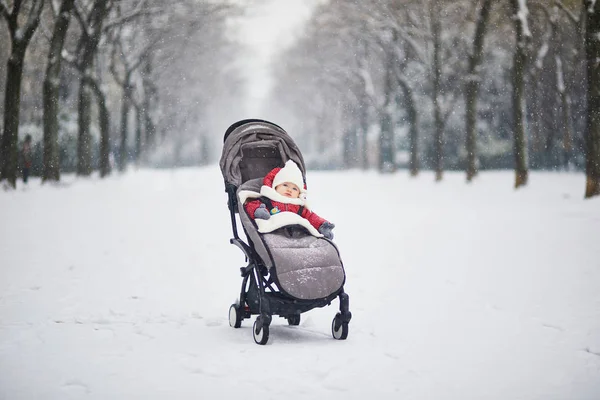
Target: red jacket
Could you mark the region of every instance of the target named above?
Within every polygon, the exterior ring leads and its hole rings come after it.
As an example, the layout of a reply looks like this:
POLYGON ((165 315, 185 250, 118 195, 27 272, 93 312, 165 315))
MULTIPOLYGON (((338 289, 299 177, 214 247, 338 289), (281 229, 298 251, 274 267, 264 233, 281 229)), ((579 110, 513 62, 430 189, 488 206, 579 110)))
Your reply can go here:
MULTIPOLYGON (((302 217, 308 220, 313 227, 318 230, 322 223, 327 221, 316 214, 317 213, 312 212, 306 208, 304 208, 301 214, 302 217)), ((278 208, 279 212, 284 211, 289 211, 294 213, 298 213, 300 206, 299 205, 283 203, 274 200, 270 200, 274 208, 278 208)), ((259 208, 262 202, 258 199, 247 202, 245 205, 245 209, 249 216, 254 219, 254 215, 255 211, 259 208)), ((273 213, 270 209, 271 213, 273 213)))

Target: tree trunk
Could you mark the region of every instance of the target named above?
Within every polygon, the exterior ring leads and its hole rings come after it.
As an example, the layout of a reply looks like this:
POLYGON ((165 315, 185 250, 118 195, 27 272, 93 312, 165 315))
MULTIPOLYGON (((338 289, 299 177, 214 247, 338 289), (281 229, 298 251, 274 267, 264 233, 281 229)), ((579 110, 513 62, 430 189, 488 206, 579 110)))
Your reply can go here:
POLYGON ((22 4, 22 0, 14 0, 11 13, 4 1, 0 6, 0 13, 6 20, 11 40, 11 52, 7 64, 4 112, 4 131, 0 143, 0 181, 6 179, 12 188, 16 188, 16 184, 18 153, 17 149, 21 98, 21 85, 24 59, 27 47, 39 23, 41 11, 44 5, 44 0, 33 0, 30 5, 29 14, 23 27, 18 28, 19 14, 22 4))
POLYGON ((91 136, 90 132, 91 120, 91 82, 92 78, 90 77, 91 71, 87 70, 81 80, 78 103, 78 152, 77 175, 84 176, 88 176, 92 173, 91 156, 91 136))
MULTIPOLYGON (((392 109, 394 94, 393 73, 395 65, 394 61, 393 50, 389 47, 386 52, 386 56, 384 98, 384 103, 380 112, 380 126, 379 149, 379 172, 394 172, 396 167, 394 154, 395 150, 394 141, 394 135, 392 123, 392 109)), ((394 46, 396 42, 395 38, 391 41, 390 46, 394 46)))
POLYGON ((7 69, 5 95, 4 118, 4 130, 1 143, 0 152, 0 158, 2 165, 0 172, 0 181, 6 179, 13 188, 16 188, 17 167, 18 159, 18 150, 17 148, 18 138, 21 91, 21 85, 23 69, 23 61, 25 53, 25 46, 17 46, 13 41, 13 49, 8 62, 7 69))
POLYGON ((155 138, 156 128, 152 119, 152 115, 153 105, 156 103, 157 89, 152 80, 152 59, 151 54, 147 54, 144 58, 143 65, 142 81, 144 96, 142 107, 145 139, 142 146, 142 155, 145 160, 147 152, 155 146, 155 138))
POLYGON ((528 168, 527 143, 525 133, 525 108, 524 85, 524 76, 526 60, 526 43, 529 35, 526 18, 526 10, 520 10, 520 1, 525 6, 527 0, 511 0, 516 31, 516 46, 513 63, 513 92, 512 96, 513 104, 514 147, 515 163, 515 189, 527 184, 528 176, 528 168))
POLYGON ((368 107, 365 103, 360 108, 360 123, 361 161, 361 166, 364 171, 369 170, 369 163, 368 136, 368 107))
POLYGON ((570 98, 569 97, 566 88, 564 88, 560 93, 561 106, 562 112, 564 130, 563 143, 563 161, 565 169, 568 170, 571 162, 572 144, 572 139, 573 135, 572 131, 570 98))
POLYGON ((100 111, 100 130, 101 134, 100 147, 100 176, 104 177, 110 174, 111 170, 110 159, 111 146, 110 145, 110 132, 109 113, 103 93, 101 93, 97 95, 100 111))
POLYGON ((391 116, 387 106, 383 108, 383 109, 380 121, 380 125, 381 129, 379 141, 379 172, 393 172, 395 168, 393 153, 393 134, 391 116))
POLYGON ((59 82, 59 77, 62 57, 61 54, 64 44, 72 11, 74 4, 74 0, 64 0, 59 10, 52 35, 48 57, 48 62, 43 87, 44 127, 43 148, 43 171, 42 180, 59 181, 60 177, 58 134, 59 127, 58 122, 59 82))
POLYGON ((208 139, 207 135, 203 135, 202 138, 200 151, 201 155, 200 157, 201 159, 201 165, 208 165, 210 162, 210 143, 208 139))
POLYGON ((90 132, 91 118, 91 96, 92 68, 97 49, 101 36, 103 23, 111 5, 104 0, 95 0, 92 10, 88 19, 89 25, 84 27, 78 46, 81 51, 79 57, 79 64, 78 66, 82 76, 80 85, 78 111, 78 159, 77 174, 81 176, 87 176, 91 174, 91 136, 90 132))
POLYGON ((361 89, 359 103, 359 117, 360 131, 359 135, 361 158, 360 164, 362 169, 365 171, 369 169, 369 154, 368 141, 369 119, 369 104, 371 103, 369 97, 368 73, 366 71, 365 60, 369 60, 369 50, 367 42, 364 39, 359 42, 361 51, 358 57, 359 62, 358 67, 361 78, 361 89))
POLYGON ((600 58, 600 2, 592 0, 584 0, 584 6, 587 10, 585 41, 587 78, 587 112, 586 137, 585 141, 586 149, 586 183, 585 198, 589 198, 600 195, 600 64, 598 61, 600 58))
MULTIPOLYGON (((554 44, 554 59, 556 71, 556 81, 557 99, 560 104, 560 116, 556 116, 562 120, 556 124, 563 129, 561 162, 567 171, 571 162, 572 140, 573 135, 572 131, 571 110, 569 91, 569 82, 565 77, 566 73, 563 62, 563 52, 564 44, 560 42, 559 33, 560 26, 558 24, 559 14, 558 6, 553 6, 553 13, 547 12, 550 25, 550 37, 549 41, 554 44)), ((573 50, 569 45, 569 51, 573 50)))
POLYGON ((130 105, 131 103, 132 90, 131 86, 126 82, 123 91, 123 98, 121 106, 121 114, 120 129, 121 141, 119 163, 119 169, 122 173, 125 170, 128 158, 127 142, 128 136, 128 125, 130 105))
POLYGON ((135 164, 139 166, 142 147, 142 122, 143 118, 141 108, 139 106, 135 108, 136 114, 136 125, 135 148, 135 164))
POLYGON ((147 108, 144 108, 144 126, 145 140, 142 152, 146 161, 148 154, 149 150, 153 148, 155 144, 156 138, 156 127, 149 112, 147 108))
POLYGON ((404 93, 404 97, 406 106, 406 110, 409 124, 409 149, 410 153, 409 164, 410 176, 417 176, 419 172, 418 145, 419 130, 418 129, 418 114, 416 108, 414 96, 412 90, 407 82, 403 79, 399 79, 399 83, 404 93))
MULTIPOLYGON (((532 162, 534 168, 539 168, 543 165, 542 155, 544 148, 544 141, 542 136, 541 127, 542 121, 541 114, 542 112, 540 104, 540 90, 541 84, 540 79, 534 78, 531 99, 531 124, 530 128, 532 133, 532 137, 533 141, 532 146, 532 162)), ((539 73, 542 71, 536 71, 539 73)))
POLYGON ((465 95, 466 111, 466 126, 467 180, 469 182, 474 178, 477 173, 477 131, 476 127, 477 117, 477 102, 480 84, 479 67, 481 61, 483 50, 485 33, 492 4, 492 0, 483 0, 477 20, 472 53, 469 58, 465 95))
POLYGON ((90 81, 90 87, 94 92, 98 104, 100 124, 100 161, 99 159, 100 175, 103 178, 110 174, 111 170, 110 159, 110 132, 109 111, 106 105, 106 97, 100 88, 99 84, 95 81, 90 81))
POLYGON ((350 127, 346 127, 343 132, 342 137, 342 165, 345 170, 351 168, 352 148, 351 140, 352 132, 350 127))
POLYGON ((441 58, 441 26, 439 14, 439 4, 437 0, 430 1, 430 10, 431 29, 433 44, 433 60, 432 71, 433 91, 432 95, 434 116, 434 158, 435 180, 440 182, 443 177, 443 171, 444 167, 443 162, 444 140, 443 135, 444 125, 439 98, 441 94, 441 75, 442 71, 441 58))

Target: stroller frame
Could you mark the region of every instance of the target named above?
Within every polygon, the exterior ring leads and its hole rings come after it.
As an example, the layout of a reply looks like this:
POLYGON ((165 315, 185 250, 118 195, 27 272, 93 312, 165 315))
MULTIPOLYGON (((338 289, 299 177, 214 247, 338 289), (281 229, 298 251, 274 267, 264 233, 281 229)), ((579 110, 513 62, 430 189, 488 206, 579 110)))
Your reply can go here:
MULTIPOLYGON (((348 335, 348 325, 352 315, 349 309, 349 296, 344 291, 343 284, 339 290, 323 298, 312 300, 296 299, 283 294, 279 289, 276 274, 271 274, 259 255, 253 247, 240 238, 237 226, 236 215, 238 211, 237 186, 225 180, 225 190, 228 196, 228 205, 231 221, 233 237, 229 242, 241 250, 244 254, 247 265, 240 268, 242 282, 238 302, 231 305, 229 311, 229 322, 232 327, 239 328, 243 320, 257 315, 253 328, 253 336, 256 343, 262 345, 266 344, 269 338, 269 329, 273 316, 276 315, 286 319, 289 325, 295 326, 300 324, 301 314, 312 309, 327 306, 337 297, 339 298, 339 311, 335 316, 332 322, 332 335, 334 339, 345 340, 348 335)), ((225 133, 225 139, 237 127, 250 123, 264 123, 280 127, 270 122, 257 119, 241 120, 233 125, 225 133)), ((251 237, 245 232, 249 242, 251 237)), ((295 229, 293 226, 285 229, 295 229)))

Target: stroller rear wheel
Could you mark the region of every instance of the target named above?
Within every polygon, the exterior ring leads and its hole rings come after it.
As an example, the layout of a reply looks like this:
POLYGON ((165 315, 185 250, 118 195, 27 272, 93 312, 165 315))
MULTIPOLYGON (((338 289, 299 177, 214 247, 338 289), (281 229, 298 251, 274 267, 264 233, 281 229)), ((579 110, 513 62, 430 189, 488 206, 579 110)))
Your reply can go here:
POLYGON ((269 325, 264 324, 260 315, 255 321, 253 327, 253 336, 256 343, 260 345, 264 345, 268 342, 269 336, 269 325))
POLYGON ((285 318, 287 319, 289 325, 292 326, 298 326, 300 323, 301 319, 301 315, 299 314, 294 314, 285 318))
POLYGON ((340 313, 337 313, 333 320, 332 325, 332 334, 333 338, 339 340, 343 340, 347 339, 348 334, 349 330, 348 323, 343 321, 340 313))
POLYGON ((241 309, 238 305, 234 303, 230 306, 229 313, 229 323, 231 327, 235 328, 239 328, 241 327, 241 323, 243 319, 243 313, 241 309))

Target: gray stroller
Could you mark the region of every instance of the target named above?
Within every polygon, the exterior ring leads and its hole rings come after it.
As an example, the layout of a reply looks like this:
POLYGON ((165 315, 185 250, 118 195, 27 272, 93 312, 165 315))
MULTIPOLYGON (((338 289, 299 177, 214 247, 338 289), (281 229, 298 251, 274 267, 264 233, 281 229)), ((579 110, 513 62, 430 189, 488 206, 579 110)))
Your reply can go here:
POLYGON ((301 153, 289 135, 279 126, 267 121, 247 118, 232 125, 226 130, 220 166, 224 178, 234 238, 229 241, 242 250, 248 264, 241 268, 242 284, 239 300, 229 308, 229 322, 232 327, 239 328, 244 319, 257 315, 253 328, 253 336, 256 343, 264 346, 269 340, 269 328, 273 314, 285 318, 290 325, 300 325, 301 313, 330 304, 335 298, 339 297, 339 311, 332 321, 332 334, 335 339, 344 340, 348 335, 348 326, 351 316, 349 309, 349 296, 344 292, 345 274, 337 247, 330 240, 312 235, 305 227, 298 225, 285 226, 269 233, 260 233, 254 220, 249 217, 240 198, 240 192, 259 191, 264 177, 274 168, 281 167, 289 160, 293 160, 301 170, 304 180, 306 176, 305 164, 301 153), (240 238, 237 225, 236 212, 247 238, 247 243, 240 238))

